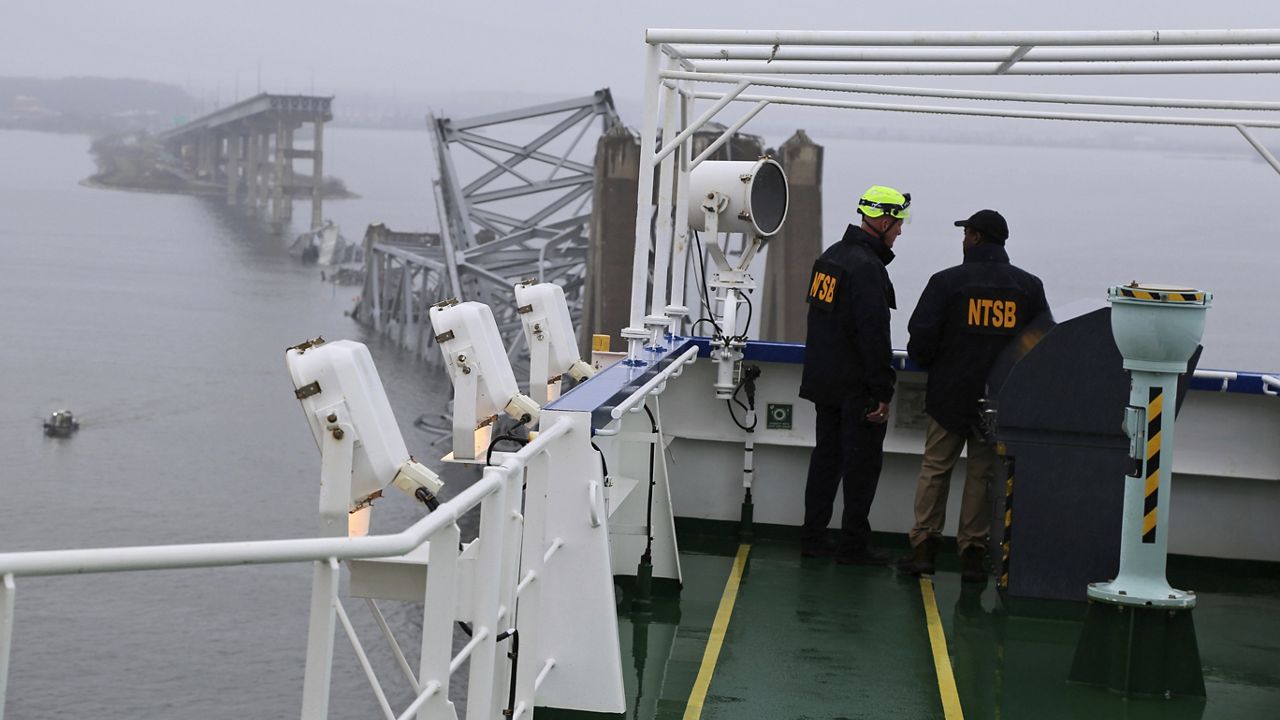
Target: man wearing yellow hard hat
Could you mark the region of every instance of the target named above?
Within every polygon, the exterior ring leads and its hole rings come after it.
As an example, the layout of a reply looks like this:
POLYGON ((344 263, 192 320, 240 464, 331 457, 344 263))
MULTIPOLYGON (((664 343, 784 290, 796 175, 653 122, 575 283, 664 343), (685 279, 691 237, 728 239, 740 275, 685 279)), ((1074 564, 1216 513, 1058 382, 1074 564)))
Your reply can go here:
POLYGON ((808 288, 808 304, 806 349, 800 396, 816 404, 816 439, 807 476, 801 554, 806 557, 832 556, 841 564, 884 565, 890 556, 869 545, 870 529, 868 518, 881 471, 888 410, 895 383, 890 336, 890 310, 896 307, 894 290, 885 266, 895 257, 892 248, 909 216, 910 195, 878 184, 869 188, 857 202, 860 226, 849 225, 842 239, 823 253, 814 264, 808 288), (827 529, 832 517, 835 494, 843 483, 844 505, 838 542, 832 544, 827 529))

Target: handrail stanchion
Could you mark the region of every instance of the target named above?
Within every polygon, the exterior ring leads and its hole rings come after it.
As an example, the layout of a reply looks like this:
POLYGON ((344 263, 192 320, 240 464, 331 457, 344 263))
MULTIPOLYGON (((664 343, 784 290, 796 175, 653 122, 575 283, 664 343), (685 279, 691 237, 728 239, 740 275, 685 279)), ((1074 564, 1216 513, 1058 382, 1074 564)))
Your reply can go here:
MULTIPOLYGON (((467 715, 483 718, 493 717, 505 690, 505 684, 496 672, 497 643, 492 640, 500 631, 498 624, 499 607, 501 603, 502 577, 478 572, 475 577, 473 634, 478 638, 483 630, 491 639, 476 646, 471 655, 467 715)), ((492 493, 481 502, 479 548, 477 568, 497 568, 502 566, 505 541, 507 482, 500 482, 492 493)), ((484 478, 497 477, 506 480, 504 468, 489 466, 484 469, 484 478)))
MULTIPOLYGON (((456 524, 450 524, 431 537, 429 568, 429 579, 424 590, 424 602, 422 622, 422 637, 418 681, 419 687, 425 688, 434 683, 443 688, 449 688, 449 681, 455 608, 457 600, 458 565, 460 530, 456 524)), ((434 716, 443 716, 448 709, 448 693, 438 693, 439 700, 428 705, 424 704, 418 714, 418 720, 428 720, 434 716)))
POLYGON ((0 720, 3 720, 7 689, 7 685, 14 619, 14 610, 16 590, 13 574, 4 574, 3 583, 0 587, 0 720))
POLYGON ((545 453, 529 460, 526 478, 525 501, 526 518, 524 537, 526 551, 522 554, 521 578, 531 574, 532 578, 519 599, 517 620, 524 649, 517 658, 516 689, 515 700, 529 707, 534 707, 534 674, 541 663, 540 622, 544 570, 547 560, 546 516, 549 490, 549 459, 545 453))
POLYGON ((337 558, 315 561, 310 609, 310 619, 304 680, 301 720, 323 720, 327 718, 332 671, 332 660, 335 637, 335 612, 334 608, 339 586, 339 568, 337 558))

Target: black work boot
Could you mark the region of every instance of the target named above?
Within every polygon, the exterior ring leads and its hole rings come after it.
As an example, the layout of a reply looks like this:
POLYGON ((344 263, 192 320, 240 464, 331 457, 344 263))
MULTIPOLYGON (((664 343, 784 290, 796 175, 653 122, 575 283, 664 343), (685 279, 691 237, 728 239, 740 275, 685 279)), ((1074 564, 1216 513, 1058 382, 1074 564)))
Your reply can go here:
POLYGON ((899 571, 913 575, 934 574, 936 567, 936 557, 940 549, 941 543, 940 538, 930 536, 915 546, 911 555, 901 557, 896 561, 895 566, 899 571))
POLYGON ((962 582, 971 583, 984 583, 989 577, 985 566, 986 550, 983 546, 970 546, 961 551, 961 560, 962 572, 961 576, 962 582))

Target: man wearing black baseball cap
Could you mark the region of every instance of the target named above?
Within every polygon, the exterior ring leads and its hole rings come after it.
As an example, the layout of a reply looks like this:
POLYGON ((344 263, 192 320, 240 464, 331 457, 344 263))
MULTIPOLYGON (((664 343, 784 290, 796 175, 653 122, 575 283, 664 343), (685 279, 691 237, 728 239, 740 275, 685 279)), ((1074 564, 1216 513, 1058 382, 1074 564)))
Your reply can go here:
POLYGON ((990 519, 986 490, 996 463, 994 448, 986 442, 978 429, 980 402, 985 393, 985 380, 995 359, 1020 330, 1049 309, 1040 278, 1012 265, 1004 246, 1010 234, 1005 218, 995 210, 983 209, 954 225, 964 228, 963 263, 932 275, 909 321, 908 355, 916 364, 928 370, 925 407, 929 420, 914 506, 915 519, 910 537, 914 552, 896 563, 900 570, 914 574, 932 574, 940 547, 951 473, 967 443, 968 459, 957 538, 961 556, 962 580, 979 583, 986 578, 985 558, 990 519))

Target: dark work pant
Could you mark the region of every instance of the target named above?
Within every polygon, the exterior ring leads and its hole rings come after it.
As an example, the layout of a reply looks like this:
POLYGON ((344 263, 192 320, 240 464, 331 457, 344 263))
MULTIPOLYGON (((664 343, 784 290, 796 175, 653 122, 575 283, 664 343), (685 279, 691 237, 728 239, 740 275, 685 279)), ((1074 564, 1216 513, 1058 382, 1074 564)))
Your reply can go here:
POLYGON ((864 398, 851 398, 839 405, 816 404, 816 440, 809 467, 805 495, 805 515, 801 538, 807 543, 821 542, 832 517, 835 495, 843 480, 844 502, 840 547, 841 551, 857 551, 867 545, 870 531, 868 516, 876 491, 883 461, 883 444, 888 425, 868 422, 865 418, 869 402, 864 398))

